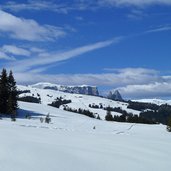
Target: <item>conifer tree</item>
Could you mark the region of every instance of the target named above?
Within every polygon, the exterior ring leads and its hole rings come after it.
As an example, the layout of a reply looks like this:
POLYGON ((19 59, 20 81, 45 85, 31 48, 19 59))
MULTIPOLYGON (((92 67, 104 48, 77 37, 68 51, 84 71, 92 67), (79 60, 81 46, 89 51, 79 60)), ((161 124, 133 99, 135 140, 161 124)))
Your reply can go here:
POLYGON ((97 119, 101 120, 100 116, 98 114, 97 119))
POLYGON ((0 77, 0 113, 6 113, 7 109, 8 97, 9 97, 8 84, 8 79, 6 69, 3 69, 1 74, 0 77))
POLYGON ((13 76, 13 74, 11 70, 8 77, 8 89, 9 93, 8 102, 8 113, 10 112, 11 114, 15 114, 18 107, 17 98, 18 94, 17 91, 16 82, 13 76))
POLYGON ((105 119, 108 121, 113 121, 113 117, 110 110, 107 110, 107 115, 106 113, 105 119))

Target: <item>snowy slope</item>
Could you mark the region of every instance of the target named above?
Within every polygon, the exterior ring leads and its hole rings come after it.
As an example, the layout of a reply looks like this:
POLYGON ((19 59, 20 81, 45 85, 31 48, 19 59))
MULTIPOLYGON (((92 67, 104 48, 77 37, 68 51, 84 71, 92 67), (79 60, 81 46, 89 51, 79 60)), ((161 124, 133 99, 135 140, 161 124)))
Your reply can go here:
MULTIPOLYGON (((68 100, 72 100, 72 103, 66 105, 74 109, 82 108, 83 109, 90 110, 91 112, 99 114, 102 119, 104 119, 106 114, 106 111, 102 109, 94 109, 89 107, 89 104, 95 104, 97 105, 102 104, 104 108, 109 106, 112 107, 119 107, 125 110, 129 113, 131 113, 139 115, 140 112, 135 110, 129 109, 127 109, 128 103, 121 102, 117 101, 115 101, 100 97, 96 96, 94 96, 75 94, 67 93, 59 91, 53 90, 44 89, 38 88, 34 88, 31 86, 18 86, 18 89, 24 91, 24 90, 28 90, 31 92, 29 93, 24 93, 20 95, 20 97, 25 96, 33 96, 38 98, 40 94, 42 104, 51 104, 57 97, 61 97, 68 100)), ((121 115, 120 113, 112 112, 113 115, 121 115)))
POLYGON ((159 105, 166 104, 171 105, 171 100, 167 100, 157 99, 140 99, 138 100, 132 100, 135 101, 140 102, 151 103, 159 105))
POLYGON ((17 119, 17 122, 12 122, 7 118, 0 121, 0 170, 5 171, 57 171, 55 170, 64 171, 111 171, 115 170, 120 171, 168 171, 171 166, 170 158, 171 154, 171 134, 167 132, 165 126, 161 125, 148 125, 110 122, 102 121, 77 114, 65 111, 48 106, 45 104, 37 104, 21 102, 19 103, 20 109, 19 111, 21 119, 17 119), (50 113, 52 120, 51 124, 40 123, 39 119, 48 113, 50 113), (34 118, 27 120, 21 117, 27 113, 31 113, 34 118), (96 129, 92 129, 95 125, 96 129))

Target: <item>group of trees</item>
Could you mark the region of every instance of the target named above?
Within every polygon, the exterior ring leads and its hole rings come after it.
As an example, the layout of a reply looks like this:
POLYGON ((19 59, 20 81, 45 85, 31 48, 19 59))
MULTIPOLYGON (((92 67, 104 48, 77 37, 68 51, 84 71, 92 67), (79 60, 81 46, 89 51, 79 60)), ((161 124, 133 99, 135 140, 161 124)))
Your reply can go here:
POLYGON ((115 112, 120 113, 123 115, 129 115, 131 113, 129 113, 125 110, 124 110, 120 107, 109 107, 111 106, 104 108, 104 110, 115 112))
POLYGON ((168 122, 170 117, 171 117, 171 106, 166 104, 160 106, 159 105, 158 110, 150 110, 142 111, 140 114, 140 116, 147 119, 155 122, 160 123, 167 125, 168 122))
POLYGON ((18 94, 17 91, 16 82, 13 76, 13 75, 12 71, 10 71, 8 76, 6 69, 3 69, 1 74, 0 77, 0 113, 3 114, 8 114, 13 119, 15 119, 16 115, 16 112, 18 107, 17 98, 18 94))
POLYGON ((151 103, 137 102, 132 101, 128 101, 128 105, 127 108, 136 110, 141 111, 148 109, 154 110, 158 110, 160 106, 156 104, 151 103))
POLYGON ((136 123, 151 124, 155 124, 155 122, 150 120, 148 120, 142 117, 137 115, 133 115, 131 114, 127 115, 123 114, 119 116, 114 115, 114 116, 112 115, 110 110, 107 110, 107 115, 106 113, 105 119, 108 121, 125 122, 132 123, 136 123))
MULTIPOLYGON (((92 118, 96 118, 93 112, 88 111, 90 110, 80 109, 82 108, 77 109, 73 109, 69 107, 67 107, 65 106, 63 110, 76 113, 84 115, 92 118)), ((98 119, 99 119, 99 118, 98 117, 98 119)))
POLYGON ((90 109, 91 108, 98 109, 103 109, 103 105, 101 104, 98 105, 94 104, 89 104, 90 109))
POLYGON ((39 98, 31 96, 26 96, 22 97, 18 97, 19 102, 20 101, 32 103, 41 103, 41 99, 39 96, 39 98))
POLYGON ((63 105, 73 102, 71 100, 67 100, 62 98, 63 97, 58 98, 53 102, 50 104, 47 105, 58 108, 62 105, 63 105))

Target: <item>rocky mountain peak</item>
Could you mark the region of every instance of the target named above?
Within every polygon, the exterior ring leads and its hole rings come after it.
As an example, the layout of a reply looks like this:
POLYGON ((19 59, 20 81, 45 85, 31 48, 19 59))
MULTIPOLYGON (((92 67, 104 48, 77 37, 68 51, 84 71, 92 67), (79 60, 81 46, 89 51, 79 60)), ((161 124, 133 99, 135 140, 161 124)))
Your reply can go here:
POLYGON ((111 90, 107 96, 108 99, 115 100, 122 101, 123 99, 119 91, 117 90, 116 89, 113 93, 111 90))

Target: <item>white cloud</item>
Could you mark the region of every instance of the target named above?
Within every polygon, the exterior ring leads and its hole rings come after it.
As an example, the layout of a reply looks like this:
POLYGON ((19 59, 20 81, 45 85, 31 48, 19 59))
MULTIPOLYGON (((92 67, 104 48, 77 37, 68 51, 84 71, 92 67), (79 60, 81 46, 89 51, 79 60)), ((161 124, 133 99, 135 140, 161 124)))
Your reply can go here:
POLYGON ((31 52, 30 54, 30 51, 23 48, 18 47, 14 45, 3 45, 2 49, 1 47, 2 51, 4 51, 4 53, 6 53, 16 55, 26 56, 30 56, 31 52))
POLYGON ((136 20, 140 20, 143 19, 143 18, 148 16, 149 15, 142 10, 138 9, 134 9, 132 10, 131 11, 128 15, 127 13, 127 17, 130 19, 136 20))
POLYGON ((146 31, 146 33, 152 33, 166 31, 170 31, 171 30, 171 26, 169 25, 165 25, 167 26, 163 26, 156 28, 146 31))
POLYGON ((140 85, 128 85, 124 87, 121 87, 117 88, 121 93, 124 97, 139 98, 154 98, 163 97, 167 97, 171 96, 171 82, 155 82, 155 83, 140 85))
POLYGON ((90 0, 75 0, 64 2, 60 1, 56 2, 52 0, 51 1, 39 0, 33 1, 35 0, 29 0, 25 3, 18 3, 13 1, 9 1, 2 5, 0 5, 1 10, 2 9, 16 11, 14 12, 25 10, 34 10, 38 11, 43 10, 48 11, 52 11, 60 13, 66 14, 71 11, 79 11, 90 10, 94 10, 107 7, 125 7, 129 6, 138 7, 143 7, 153 5, 171 5, 171 1, 169 0, 90 0))
POLYGON ((131 84, 131 85, 135 84, 139 84, 150 83, 158 81, 163 81, 163 78, 159 76, 159 72, 155 70, 151 69, 141 68, 129 68, 117 69, 107 68, 105 69, 108 73, 109 71, 113 76, 112 82, 115 87, 118 86, 128 85, 131 84))
POLYGON ((36 57, 28 59, 17 61, 19 62, 13 63, 10 65, 14 66, 13 69, 15 71, 24 71, 32 69, 34 67, 39 67, 45 65, 54 64, 52 63, 64 61, 69 59, 77 57, 85 53, 93 51, 97 49, 103 48, 109 46, 114 43, 118 43, 123 38, 119 37, 118 37, 111 40, 110 40, 99 42, 76 48, 72 50, 59 53, 54 52, 52 53, 44 52, 46 53, 41 53, 36 57), (21 66, 19 67, 14 67, 16 66, 21 66))
MULTIPOLYGON (((31 75, 34 74, 33 78, 30 75, 31 80, 27 79, 27 81, 32 81, 30 82, 39 81, 52 81, 57 83, 66 84, 86 84, 102 86, 111 86, 115 87, 128 85, 143 84, 147 84, 157 82, 163 82, 163 80, 167 81, 167 78, 163 79, 161 76, 157 75, 158 71, 148 69, 138 68, 132 68, 120 69, 121 71, 117 70, 119 71, 113 73, 89 74, 56 74, 52 75, 44 74, 37 74, 44 68, 40 68, 39 67, 38 72, 32 72, 32 71, 20 74, 21 75, 27 74, 31 75), (40 79, 35 79, 35 77, 39 78, 40 79)), ((28 78, 27 75, 26 78, 28 78)), ((22 81, 22 80, 23 79, 19 80, 22 81)))
POLYGON ((152 74, 153 75, 158 73, 159 72, 153 69, 139 68, 123 68, 119 69, 111 68, 106 68, 103 70, 110 71, 118 73, 124 73, 126 75, 131 75, 129 74, 134 75, 138 75, 140 74, 143 75, 141 74, 145 75, 146 74, 151 75, 152 74))
POLYGON ((1 10, 0 11, 0 32, 7 33, 8 36, 15 39, 18 39, 30 41, 50 41, 58 38, 65 35, 66 34, 63 30, 62 28, 48 25, 42 25, 44 26, 39 25, 36 21, 29 19, 20 18, 8 13, 1 10))
POLYGON ((171 1, 169 0, 99 0, 99 2, 98 0, 99 4, 104 5, 121 6, 135 6, 139 7, 153 5, 171 5, 171 1))
POLYGON ((19 3, 12 1, 10 1, 0 6, 2 9, 14 11, 16 12, 24 10, 31 10, 38 11, 42 10, 47 11, 53 11, 59 13, 67 14, 69 11, 76 10, 81 10, 88 9, 89 4, 76 1, 78 2, 70 1, 64 3, 60 2, 55 3, 54 1, 36 0, 28 0, 28 2, 24 3, 19 3))
POLYGON ((17 73, 16 76, 18 82, 25 83, 32 83, 45 81, 46 82, 51 82, 60 84, 73 85, 78 85, 85 84, 89 85, 106 86, 113 86, 118 84, 119 78, 114 74, 56 74, 52 75, 48 74, 38 74, 39 71, 41 71, 41 69, 35 72, 29 71, 31 72, 17 73))
POLYGON ((50 5, 52 9, 54 8, 54 4, 50 3, 52 2, 42 1, 36 1, 30 0, 26 3, 18 3, 14 1, 7 1, 6 4, 2 5, 1 7, 4 9, 10 9, 14 11, 27 10, 48 10, 50 7, 50 5))
POLYGON ((10 60, 15 60, 15 58, 11 56, 9 56, 5 53, 1 51, 0 52, 0 61, 1 59, 10 60))

